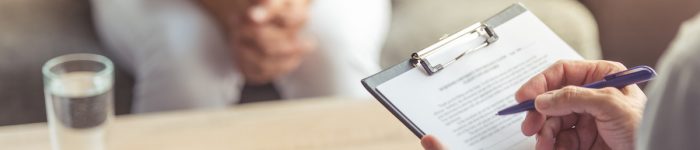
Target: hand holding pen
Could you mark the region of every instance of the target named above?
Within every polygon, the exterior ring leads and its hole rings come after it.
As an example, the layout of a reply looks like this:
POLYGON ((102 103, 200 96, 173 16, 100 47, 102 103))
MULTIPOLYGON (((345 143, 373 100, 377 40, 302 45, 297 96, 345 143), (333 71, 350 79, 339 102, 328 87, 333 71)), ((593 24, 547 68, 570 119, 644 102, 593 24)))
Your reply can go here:
MULTIPOLYGON (((621 88, 629 85, 634 84, 645 82, 650 80, 657 75, 656 74, 655 71, 651 68, 647 66, 637 66, 624 71, 622 71, 609 75, 605 76, 603 80, 598 81, 581 86, 587 88, 599 89, 608 87, 621 88)), ((535 104, 534 99, 530 99, 513 106, 509 107, 497 112, 497 115, 508 115, 531 110, 535 110, 535 104)))
MULTIPOLYGON (((516 93, 516 100, 521 103, 534 98, 534 105, 537 111, 528 111, 522 126, 522 132, 528 136, 537 135, 536 149, 568 148, 573 149, 633 149, 635 133, 640 122, 646 98, 642 90, 635 84, 630 84, 619 88, 613 87, 607 87, 598 89, 581 87, 571 85, 582 85, 602 80, 607 80, 606 77, 625 75, 617 73, 626 69, 622 64, 616 62, 597 60, 585 60, 581 61, 560 61, 534 77, 524 84, 516 93)), ((639 68, 631 68, 634 70, 639 68)))
MULTIPOLYGON (((641 119, 646 97, 640 88, 635 84, 630 84, 619 88, 607 86, 599 89, 580 87, 571 85, 582 85, 595 82, 600 80, 607 81, 611 76, 627 75, 627 73, 615 74, 626 69, 622 64, 610 61, 596 60, 564 60, 556 63, 524 84, 516 93, 516 101, 522 103, 534 98, 533 104, 536 110, 527 111, 527 115, 522 123, 522 131, 525 136, 537 136, 536 149, 621 149, 630 150, 634 149, 634 142, 636 131, 641 119)), ((434 136, 427 135, 422 138, 421 143, 426 150, 440 150, 445 149, 434 136)), ((629 69, 637 71, 651 69, 647 67, 637 67, 629 69)))

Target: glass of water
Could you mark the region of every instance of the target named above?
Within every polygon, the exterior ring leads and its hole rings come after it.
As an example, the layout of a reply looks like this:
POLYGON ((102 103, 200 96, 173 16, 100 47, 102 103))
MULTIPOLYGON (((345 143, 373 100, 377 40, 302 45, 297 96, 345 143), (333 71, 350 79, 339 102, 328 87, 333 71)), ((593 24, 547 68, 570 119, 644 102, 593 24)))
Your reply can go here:
POLYGON ((106 127, 112 119, 114 115, 113 108, 113 89, 112 91, 114 76, 112 62, 107 58, 103 56, 92 54, 68 54, 51 59, 43 66, 42 71, 44 79, 44 88, 46 107, 52 150, 100 150, 105 149, 106 143, 106 127))

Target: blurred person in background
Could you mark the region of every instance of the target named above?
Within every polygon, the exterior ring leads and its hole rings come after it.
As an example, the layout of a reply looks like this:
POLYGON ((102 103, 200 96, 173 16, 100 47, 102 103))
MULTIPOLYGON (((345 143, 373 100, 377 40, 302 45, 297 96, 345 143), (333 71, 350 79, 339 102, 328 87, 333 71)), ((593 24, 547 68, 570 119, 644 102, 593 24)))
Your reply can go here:
MULTIPOLYGON (((536 111, 529 111, 522 125, 522 133, 527 136, 536 136, 537 142, 535 148, 539 150, 562 149, 610 149, 617 150, 696 149, 700 144, 696 138, 700 133, 700 119, 699 115, 700 98, 700 58, 700 13, 684 24, 669 49, 659 61, 659 70, 657 78, 652 80, 645 93, 636 85, 630 85, 620 89, 610 87, 601 89, 590 89, 570 85, 580 85, 600 80, 605 76, 626 69, 622 64, 601 60, 569 61, 561 61, 532 78, 518 90, 515 97, 519 102, 529 99, 535 98, 536 111)), ((445 149, 434 136, 428 135, 422 138, 421 143, 426 150, 441 150, 445 149)))
POLYGON ((133 111, 137 113, 192 108, 224 107, 233 104, 241 103, 240 96, 244 85, 274 85, 282 98, 299 98, 319 96, 365 97, 367 94, 358 82, 362 78, 379 71, 379 53, 389 26, 390 1, 383 0, 212 0, 92 0, 95 21, 102 41, 115 56, 117 63, 123 65, 134 75, 136 82, 134 94, 133 111))

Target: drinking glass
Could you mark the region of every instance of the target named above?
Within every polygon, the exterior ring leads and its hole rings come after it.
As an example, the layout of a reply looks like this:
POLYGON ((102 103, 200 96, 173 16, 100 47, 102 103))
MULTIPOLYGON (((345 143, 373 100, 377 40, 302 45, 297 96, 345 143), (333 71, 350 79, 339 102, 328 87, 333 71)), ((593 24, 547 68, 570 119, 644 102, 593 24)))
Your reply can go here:
POLYGON ((106 141, 106 130, 107 126, 114 116, 113 107, 113 89, 112 91, 114 76, 112 62, 107 58, 103 56, 92 54, 69 54, 54 58, 45 63, 42 69, 44 81, 44 89, 48 124, 52 149, 57 150, 101 150, 105 149, 106 141))

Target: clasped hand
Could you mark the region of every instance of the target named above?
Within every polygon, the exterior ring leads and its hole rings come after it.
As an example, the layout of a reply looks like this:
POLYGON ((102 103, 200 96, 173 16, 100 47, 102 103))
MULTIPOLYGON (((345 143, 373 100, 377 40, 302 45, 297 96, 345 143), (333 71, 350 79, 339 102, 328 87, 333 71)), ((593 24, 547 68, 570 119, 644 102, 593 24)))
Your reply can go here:
POLYGON ((301 34, 308 17, 309 0, 200 0, 205 8, 211 11, 226 31, 230 46, 232 57, 238 69, 245 77, 247 82, 251 84, 263 84, 268 83, 281 76, 292 71, 298 67, 306 54, 315 49, 315 42, 308 36, 301 34))

